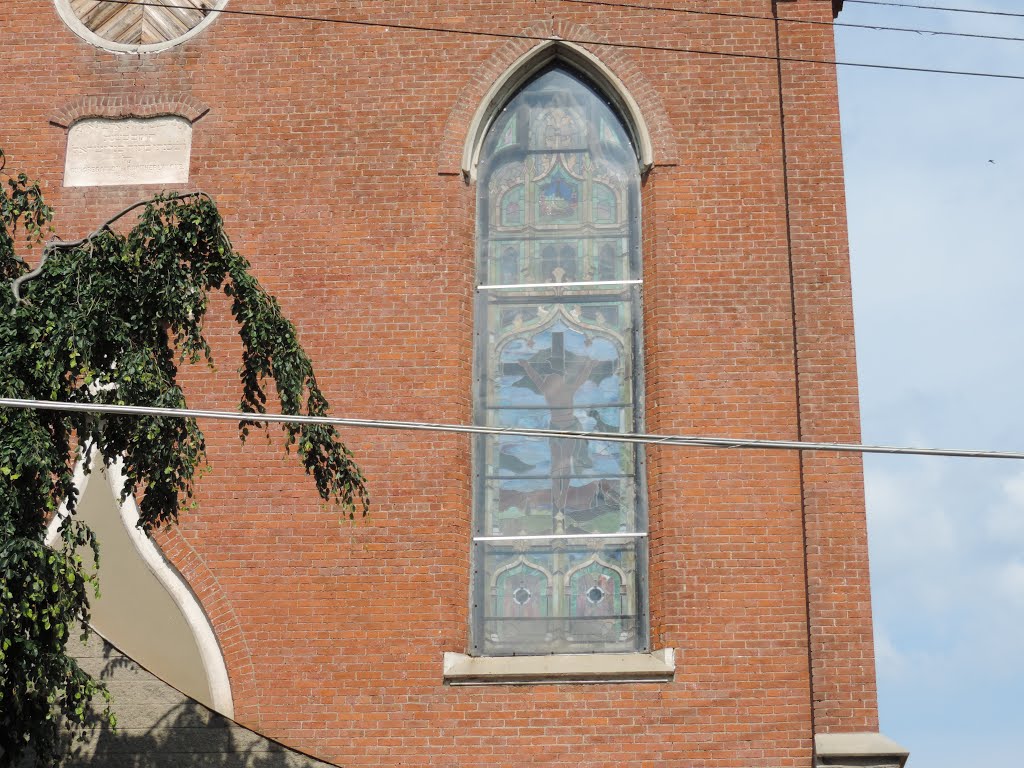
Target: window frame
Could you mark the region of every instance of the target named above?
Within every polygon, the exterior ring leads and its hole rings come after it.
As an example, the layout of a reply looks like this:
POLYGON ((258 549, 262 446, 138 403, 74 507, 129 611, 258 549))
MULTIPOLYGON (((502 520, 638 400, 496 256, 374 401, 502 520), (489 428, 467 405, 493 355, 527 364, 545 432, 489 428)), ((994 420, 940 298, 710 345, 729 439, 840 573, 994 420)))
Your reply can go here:
MULTIPOLYGON (((628 210, 624 219, 629 257, 621 281, 624 290, 619 294, 606 294, 607 300, 629 303, 629 348, 631 373, 632 431, 642 431, 645 418, 642 275, 642 186, 645 170, 642 154, 645 142, 637 139, 645 130, 638 130, 621 107, 622 93, 613 98, 599 81, 556 54, 530 66, 526 74, 516 79, 514 88, 505 87, 500 103, 493 104, 485 129, 480 134, 473 157, 475 170, 484 169, 476 178, 477 185, 488 185, 490 173, 500 170, 502 154, 526 151, 522 147, 497 149, 484 165, 479 161, 501 115, 523 90, 552 70, 562 71, 582 83, 592 96, 605 104, 626 136, 631 160, 637 163, 634 176, 628 181, 628 210)), ((641 445, 634 448, 633 463, 634 530, 628 533, 635 540, 634 591, 635 638, 633 650, 606 652, 582 648, 576 653, 557 647, 546 653, 529 650, 504 654, 487 653, 483 640, 486 605, 491 596, 482 554, 488 538, 485 531, 485 436, 476 436, 473 446, 472 560, 469 609, 470 631, 470 658, 499 660, 520 657, 570 658, 574 656, 650 657, 650 620, 648 582, 649 559, 649 530, 645 451, 641 445)), ((488 331, 488 300, 482 289, 488 288, 489 220, 492 202, 485 194, 486 187, 478 186, 476 198, 475 269, 478 283, 474 305, 473 408, 475 424, 486 424, 486 385, 488 358, 494 347, 482 338, 488 331)), ((658 669, 654 677, 664 677, 666 667, 661 656, 653 665, 658 669)), ((582 296, 600 302, 602 294, 593 292, 582 296)), ((538 300, 538 295, 523 294, 523 303, 538 300)), ((675 667, 669 648, 669 672, 675 667)), ((558 540, 574 538, 564 534, 558 540)))
POLYGON ((70 0, 53 0, 57 13, 71 31, 85 42, 93 46, 115 54, 154 54, 171 49, 197 36, 221 16, 220 12, 230 0, 216 0, 215 4, 206 10, 205 18, 186 32, 172 39, 157 43, 145 44, 129 44, 108 40, 92 30, 81 20, 73 9, 70 0))

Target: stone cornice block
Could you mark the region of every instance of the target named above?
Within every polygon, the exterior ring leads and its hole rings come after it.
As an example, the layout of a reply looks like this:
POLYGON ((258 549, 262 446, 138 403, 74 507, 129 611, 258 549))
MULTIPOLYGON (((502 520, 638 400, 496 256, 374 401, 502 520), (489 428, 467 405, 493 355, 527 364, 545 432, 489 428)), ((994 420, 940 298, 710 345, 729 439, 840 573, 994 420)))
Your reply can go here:
POLYGON ((815 735, 816 766, 828 766, 838 768, 903 768, 909 756, 909 752, 894 741, 876 732, 860 732, 858 733, 827 733, 815 735))

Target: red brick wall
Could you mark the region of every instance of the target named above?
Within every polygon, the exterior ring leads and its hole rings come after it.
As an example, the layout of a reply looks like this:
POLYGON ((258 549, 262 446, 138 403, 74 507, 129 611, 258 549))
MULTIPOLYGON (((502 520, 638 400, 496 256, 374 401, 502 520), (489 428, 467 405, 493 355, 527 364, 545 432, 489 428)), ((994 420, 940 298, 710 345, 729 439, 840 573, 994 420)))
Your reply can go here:
MULTIPOLYGON (((369 478, 374 507, 368 519, 344 524, 320 505, 294 459, 284 456, 276 432, 239 447, 234 427, 208 424, 210 474, 200 482, 199 508, 161 540, 209 611, 227 657, 239 720, 303 750, 345 765, 808 766, 813 732, 877 728, 860 458, 768 451, 651 449, 648 464, 652 646, 677 648, 677 676, 672 683, 453 688, 441 684, 441 654, 468 648, 470 445, 465 436, 377 431, 345 433, 369 478)), ((78 237, 154 188, 61 188, 67 123, 81 116, 174 112, 195 120, 190 184, 218 200, 236 244, 297 325, 337 415, 466 423, 470 421, 474 193, 457 172, 469 121, 489 86, 531 41, 226 15, 181 47, 151 56, 113 55, 89 46, 64 27, 51 3, 7 0, 0 7, 6 82, 0 97, 0 140, 10 165, 41 178, 63 238, 78 237)), ((643 184, 647 425, 652 432, 817 440, 856 440, 859 433, 835 72, 824 65, 783 63, 791 237, 787 234, 778 74, 775 60, 608 47, 588 45, 630 89, 651 129, 656 165, 643 184)), ((359 3, 234 1, 228 7, 378 21, 775 56, 774 24, 765 21, 544 2, 359 3)), ((233 409, 237 350, 222 301, 208 323, 219 368, 187 372, 192 404, 233 409)), ((833 40, 828 26, 781 24, 783 56, 830 59, 833 40)), ((724 0, 682 6, 771 16, 768 0, 724 0)), ((801 0, 779 4, 782 15, 828 21, 830 2, 801 0)))
MULTIPOLYGON (((860 442, 852 305, 835 75, 832 67, 782 62, 791 209, 795 327, 799 360, 800 436, 807 441, 860 442)), ((811 452, 804 454, 802 467, 816 732, 878 730, 874 661, 861 456, 850 454, 811 452)), ((791 24, 782 40, 781 54, 783 58, 834 60, 833 39, 815 32, 811 24, 791 24)), ((818 21, 830 17, 823 3, 801 3, 781 7, 790 17, 818 21)))

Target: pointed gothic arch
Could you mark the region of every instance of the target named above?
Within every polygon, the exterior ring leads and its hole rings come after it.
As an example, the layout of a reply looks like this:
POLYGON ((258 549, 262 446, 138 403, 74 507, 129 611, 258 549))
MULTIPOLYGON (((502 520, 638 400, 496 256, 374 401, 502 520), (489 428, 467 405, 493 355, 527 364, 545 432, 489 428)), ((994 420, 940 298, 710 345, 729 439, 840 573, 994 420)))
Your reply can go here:
POLYGON ((576 44, 560 40, 550 40, 541 43, 522 55, 495 80, 479 104, 468 129, 462 155, 462 174, 468 180, 476 180, 480 155, 484 141, 494 121, 515 94, 537 74, 549 66, 556 63, 576 72, 592 83, 611 104, 618 114, 629 134, 635 150, 641 175, 654 166, 654 152, 650 132, 639 105, 626 87, 610 68, 591 52, 576 44))

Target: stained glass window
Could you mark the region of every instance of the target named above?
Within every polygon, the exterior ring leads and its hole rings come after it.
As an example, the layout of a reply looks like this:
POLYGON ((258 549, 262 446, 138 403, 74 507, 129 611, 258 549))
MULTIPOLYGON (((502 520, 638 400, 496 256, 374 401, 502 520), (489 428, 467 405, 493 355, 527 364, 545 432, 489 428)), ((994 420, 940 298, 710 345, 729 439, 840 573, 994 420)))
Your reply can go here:
MULTIPOLYGON (((633 144, 622 120, 595 88, 570 70, 555 66, 538 74, 515 95, 492 124, 482 147, 478 178, 478 278, 475 411, 477 422, 486 426, 614 433, 641 431, 642 414, 638 404, 640 331, 639 167, 633 144)), ((646 526, 640 449, 627 443, 557 437, 489 435, 476 437, 473 617, 473 652, 480 655, 611 652, 646 650, 646 526)))

